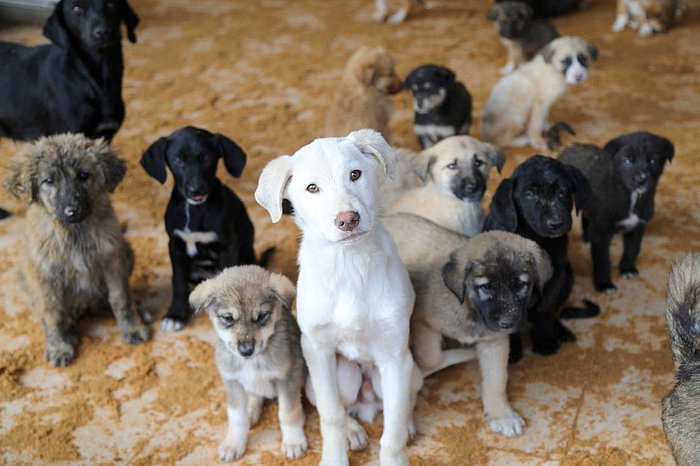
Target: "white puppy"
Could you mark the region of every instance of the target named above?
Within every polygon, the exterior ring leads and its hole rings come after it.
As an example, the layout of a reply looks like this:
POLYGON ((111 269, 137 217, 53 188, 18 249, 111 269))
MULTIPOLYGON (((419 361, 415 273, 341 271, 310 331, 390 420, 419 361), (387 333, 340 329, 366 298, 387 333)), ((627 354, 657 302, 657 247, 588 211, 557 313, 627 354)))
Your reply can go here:
POLYGON ((482 136, 485 141, 493 143, 500 147, 521 147, 529 145, 538 150, 546 150, 547 146, 543 132, 549 128, 548 118, 550 108, 566 91, 569 85, 581 83, 587 79, 589 61, 597 59, 597 50, 590 42, 578 37, 564 36, 551 41, 537 56, 500 80, 492 90, 482 114, 482 136))
POLYGON ((360 130, 350 133, 347 137, 318 139, 297 151, 293 156, 281 156, 271 161, 262 172, 254 198, 269 212, 273 222, 280 221, 284 197, 293 203, 296 222, 302 232, 298 261, 300 268, 298 283, 297 317, 302 333, 302 348, 315 390, 323 440, 321 464, 327 466, 349 465, 347 433, 350 422, 341 401, 337 380, 337 353, 348 359, 376 366, 381 376, 384 413, 384 431, 381 438, 380 463, 384 465, 408 465, 406 446, 411 412, 411 381, 416 368, 408 346, 410 318, 415 296, 407 271, 398 254, 394 241, 379 219, 376 199, 379 186, 385 179, 396 177, 397 156, 379 133, 373 130, 360 130))

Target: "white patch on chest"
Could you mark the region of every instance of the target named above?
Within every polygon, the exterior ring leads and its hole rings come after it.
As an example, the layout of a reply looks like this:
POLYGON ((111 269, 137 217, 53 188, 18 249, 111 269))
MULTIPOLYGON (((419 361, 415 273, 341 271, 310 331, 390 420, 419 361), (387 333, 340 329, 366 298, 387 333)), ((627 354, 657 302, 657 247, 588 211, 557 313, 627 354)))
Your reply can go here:
POLYGON ((197 254, 197 243, 206 244, 212 243, 218 241, 218 235, 214 232, 192 232, 187 227, 183 230, 175 229, 174 234, 182 239, 186 244, 186 248, 188 256, 192 257, 197 254))
POLYGON ((631 195, 630 208, 628 216, 624 219, 618 222, 617 226, 626 232, 630 231, 637 227, 639 224, 643 222, 634 211, 637 202, 643 193, 639 191, 634 191, 631 195))
POLYGON ((455 134, 455 130, 453 127, 444 125, 414 125, 414 131, 416 135, 428 137, 432 139, 439 138, 444 138, 456 135, 455 134))

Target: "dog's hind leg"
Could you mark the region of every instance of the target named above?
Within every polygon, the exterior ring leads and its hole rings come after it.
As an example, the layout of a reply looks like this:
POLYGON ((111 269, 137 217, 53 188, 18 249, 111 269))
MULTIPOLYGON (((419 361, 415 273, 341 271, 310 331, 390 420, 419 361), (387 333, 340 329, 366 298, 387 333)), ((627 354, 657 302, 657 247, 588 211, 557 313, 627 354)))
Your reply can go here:
POLYGON ((593 274, 594 286, 597 291, 609 294, 613 294, 618 290, 612 281, 611 274, 610 247, 613 234, 609 234, 604 237, 596 239, 595 241, 591 240, 591 252, 593 264, 593 274))
POLYGON ((384 405, 384 429, 380 442, 380 465, 385 466, 397 466, 408 465, 408 459, 406 449, 411 406, 411 379, 415 364, 409 350, 407 350, 400 356, 388 357, 384 360, 376 362, 382 379, 382 397, 384 405))

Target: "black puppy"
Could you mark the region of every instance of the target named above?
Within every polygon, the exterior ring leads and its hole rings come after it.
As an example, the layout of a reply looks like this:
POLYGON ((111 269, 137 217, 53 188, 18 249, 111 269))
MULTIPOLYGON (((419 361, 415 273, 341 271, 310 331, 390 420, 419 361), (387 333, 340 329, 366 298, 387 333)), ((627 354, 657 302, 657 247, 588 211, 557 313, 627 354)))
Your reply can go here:
POLYGON ((654 198, 657 184, 667 161, 671 161, 674 155, 674 146, 668 139, 646 132, 636 132, 610 140, 602 150, 594 145, 576 144, 564 151, 558 158, 564 163, 577 167, 589 180, 592 190, 592 199, 583 209, 582 222, 585 238, 591 242, 591 251, 593 263, 595 289, 601 292, 614 293, 616 289, 611 277, 610 243, 613 237, 619 231, 624 232, 624 252, 618 267, 621 275, 630 278, 638 276, 636 265, 646 224, 650 221, 654 213, 654 198))
POLYGON ((423 149, 431 147, 441 140, 451 136, 469 134, 472 121, 472 105, 471 96, 465 86, 460 82, 456 81, 455 73, 449 69, 438 65, 423 65, 413 70, 405 79, 404 87, 412 93, 414 112, 414 130, 423 149))
POLYGON ((539 51, 543 47, 551 41, 560 36, 551 22, 543 18, 535 18, 532 8, 527 4, 521 1, 501 1, 493 4, 487 15, 488 20, 496 23, 501 40, 506 48, 508 53, 507 63, 500 71, 505 74, 511 72, 523 63, 533 58, 539 51))
MULTIPOLYGON (((557 352, 561 342, 575 341, 575 335, 559 321, 559 317, 579 318, 596 316, 601 310, 594 304, 585 300, 586 308, 566 308, 559 312, 568 298, 573 286, 573 275, 567 253, 568 233, 572 226, 571 210, 574 205, 578 211, 587 205, 590 195, 590 185, 578 169, 564 164, 553 158, 537 155, 528 159, 517 167, 510 178, 502 181, 493 196, 485 224, 485 230, 503 230, 518 234, 534 241, 549 254, 553 267, 552 277, 545 286, 539 298, 530 309, 529 317, 532 322, 532 335, 533 351, 547 355, 557 352)), ((522 358, 522 345, 519 333, 511 337, 511 363, 522 358)))
POLYGON ((53 43, 35 47, 27 47, 17 44, 0 42, 0 135, 19 140, 31 140, 58 133, 83 133, 91 138, 104 137, 110 140, 121 126, 125 113, 122 95, 123 60, 121 45, 120 23, 125 22, 130 42, 136 42, 135 28, 140 20, 125 0, 60 0, 44 27, 44 35, 53 43))
POLYGON ((173 297, 170 309, 162 321, 162 328, 169 331, 176 331, 182 329, 189 315, 189 287, 215 275, 226 267, 257 263, 253 247, 254 227, 241 200, 215 176, 219 158, 223 158, 225 168, 233 177, 240 177, 246 163, 246 155, 236 143, 221 134, 213 134, 205 130, 189 126, 159 139, 149 147, 142 157, 140 162, 147 173, 162 184, 166 179, 166 166, 170 168, 174 178, 174 186, 165 216, 165 224, 169 239, 169 250, 173 271, 172 279, 173 297))

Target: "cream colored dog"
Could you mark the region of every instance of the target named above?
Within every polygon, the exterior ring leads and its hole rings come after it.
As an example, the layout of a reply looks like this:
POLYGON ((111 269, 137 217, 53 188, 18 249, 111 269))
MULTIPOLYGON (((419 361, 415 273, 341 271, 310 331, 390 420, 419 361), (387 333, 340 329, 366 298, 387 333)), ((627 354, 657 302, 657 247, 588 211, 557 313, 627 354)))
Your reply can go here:
POLYGON ((533 59, 499 81, 492 90, 482 115, 481 126, 483 139, 500 147, 521 147, 529 145, 538 150, 548 150, 543 132, 549 128, 548 118, 550 108, 567 90, 569 85, 581 83, 587 79, 589 62, 597 59, 597 50, 590 42, 578 37, 565 36, 553 40, 533 59))
POLYGON ((444 139, 434 146, 418 153, 406 154, 400 158, 400 165, 409 164, 409 169, 401 169, 403 192, 389 206, 389 213, 405 212, 425 217, 448 229, 470 237, 481 232, 484 220, 482 201, 491 169, 495 167, 500 173, 505 161, 505 154, 494 146, 469 136, 455 136, 444 139))
POLYGON ((348 466, 348 430, 360 427, 346 412, 342 403, 337 380, 337 355, 377 367, 382 379, 382 393, 384 412, 384 431, 381 439, 380 462, 383 466, 408 464, 406 445, 411 417, 412 378, 417 370, 408 347, 410 317, 415 295, 406 269, 398 254, 394 241, 383 225, 379 216, 377 196, 380 185, 396 176, 397 159, 395 153, 378 132, 366 129, 350 133, 347 137, 318 139, 297 151, 293 156, 281 156, 271 161, 261 173, 255 199, 269 212, 273 222, 281 220, 283 199, 288 199, 294 206, 294 218, 302 233, 298 261, 300 269, 298 282, 297 319, 302 332, 302 347, 315 392, 323 440, 321 464, 325 466, 348 466))

